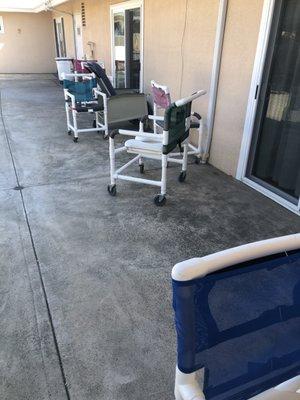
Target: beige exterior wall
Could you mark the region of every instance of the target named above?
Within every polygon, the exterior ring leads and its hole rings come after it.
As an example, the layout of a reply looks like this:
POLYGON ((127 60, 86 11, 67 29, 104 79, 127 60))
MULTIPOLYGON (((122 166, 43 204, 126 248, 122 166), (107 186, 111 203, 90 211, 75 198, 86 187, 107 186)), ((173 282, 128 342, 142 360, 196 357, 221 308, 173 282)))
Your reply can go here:
MULTIPOLYGON (((187 95, 198 89, 209 89, 210 83, 219 0, 189 0, 185 24, 185 8, 186 4, 184 0, 144 0, 144 91, 148 92, 151 79, 169 86, 173 99, 187 95)), ((238 161, 252 72, 262 10, 264 0, 229 0, 223 51, 216 112, 212 144, 209 162, 229 175, 235 175, 238 161)), ((86 26, 83 30, 83 45, 86 56, 90 57, 87 41, 96 42, 95 57, 100 61, 104 61, 107 71, 111 73, 110 5, 122 2, 119 0, 85 0, 86 26)), ((71 23, 71 17, 63 15, 65 22, 68 56, 74 56, 74 50, 71 23)), ((194 104, 194 110, 200 112, 206 121, 209 93, 194 104)), ((80 10, 80 1, 75 0, 60 6, 64 10, 76 12, 80 10)))
POLYGON ((5 13, 0 12, 4 22, 4 34, 0 34, 0 73, 49 73, 55 72, 55 64, 54 60, 55 54, 54 38, 51 14, 46 12, 38 13, 5 13))
POLYGON ((226 24, 219 85, 214 128, 210 159, 210 163, 228 174, 235 176, 238 162, 245 119, 252 73, 264 0, 229 0, 229 5, 226 24))

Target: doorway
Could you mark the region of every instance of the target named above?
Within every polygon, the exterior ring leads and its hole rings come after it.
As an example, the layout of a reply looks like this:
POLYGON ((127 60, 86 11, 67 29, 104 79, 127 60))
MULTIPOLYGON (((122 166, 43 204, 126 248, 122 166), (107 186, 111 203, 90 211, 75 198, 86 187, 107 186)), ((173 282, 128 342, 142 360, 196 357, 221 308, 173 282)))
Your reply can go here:
POLYGON ((300 2, 296 0, 274 0, 271 5, 271 12, 268 24, 269 28, 268 39, 265 44, 265 57, 260 69, 261 75, 258 83, 255 88, 254 97, 250 101, 253 105, 250 115, 248 106, 248 116, 250 123, 244 134, 249 135, 248 150, 244 152, 242 179, 248 184, 290 209, 298 213, 300 209, 300 63, 300 2))
POLYGON ((57 57, 66 57, 66 46, 65 39, 64 22, 63 17, 59 17, 54 19, 54 28, 56 45, 56 49, 57 57))
POLYGON ((129 88, 136 89, 141 91, 143 86, 142 79, 142 59, 143 55, 142 48, 143 41, 142 40, 143 23, 142 18, 142 1, 130 1, 111 6, 111 43, 112 65, 112 73, 114 85, 117 88, 129 88))

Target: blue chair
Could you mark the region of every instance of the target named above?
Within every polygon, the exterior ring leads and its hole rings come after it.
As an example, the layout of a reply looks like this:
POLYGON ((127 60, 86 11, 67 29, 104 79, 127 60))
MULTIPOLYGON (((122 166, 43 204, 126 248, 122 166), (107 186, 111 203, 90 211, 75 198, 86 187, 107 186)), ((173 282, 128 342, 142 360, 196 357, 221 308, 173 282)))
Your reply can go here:
POLYGON ((83 113, 94 113, 95 115, 96 121, 98 121, 98 113, 102 108, 98 101, 97 85, 97 81, 94 74, 62 74, 65 99, 65 106, 67 121, 68 134, 74 134, 74 142, 78 142, 78 134, 81 132, 101 131, 102 130, 98 125, 87 128, 79 128, 77 118, 78 114, 83 113))
POLYGON ((300 400, 300 233, 245 245, 201 258, 194 258, 175 265, 172 271, 173 293, 173 302, 177 335, 177 363, 175 385, 175 400, 266 400, 300 400), (201 388, 196 375, 197 370, 203 375, 203 387, 201 388))

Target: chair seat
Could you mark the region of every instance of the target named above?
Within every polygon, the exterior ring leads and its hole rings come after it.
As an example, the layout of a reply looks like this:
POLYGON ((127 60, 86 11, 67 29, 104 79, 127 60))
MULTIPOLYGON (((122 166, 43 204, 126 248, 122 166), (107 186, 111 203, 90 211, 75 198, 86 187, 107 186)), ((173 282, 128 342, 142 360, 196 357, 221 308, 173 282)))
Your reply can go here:
POLYGON ((162 152, 162 143, 160 142, 148 141, 137 139, 130 139, 125 142, 125 146, 129 151, 138 153, 141 152, 152 152, 161 154, 162 152))
POLYGON ((76 103, 76 105, 75 107, 77 112, 92 112, 101 111, 102 109, 102 107, 97 103, 99 102, 95 102, 93 103, 89 103, 85 104, 81 103, 76 103))

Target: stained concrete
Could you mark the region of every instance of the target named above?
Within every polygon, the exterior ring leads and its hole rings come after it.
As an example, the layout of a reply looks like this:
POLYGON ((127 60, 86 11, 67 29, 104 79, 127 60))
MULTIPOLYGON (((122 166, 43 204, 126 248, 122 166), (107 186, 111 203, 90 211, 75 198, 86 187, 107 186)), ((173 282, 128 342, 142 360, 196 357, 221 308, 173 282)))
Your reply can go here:
MULTIPOLYGON (((26 223, 20 192, 12 191, 11 161, 9 151, 1 162, 0 201, 6 208, 9 203, 9 213, 5 208, 2 215, 6 225, 0 238, 6 237, 0 259, 1 267, 0 274, 8 278, 1 280, 0 291, 10 292, 10 300, 3 303, 6 308, 5 319, 1 320, 0 353, 0 364, 6 372, 0 381, 0 397, 6 399, 67 399, 44 296, 48 303, 70 398, 76 400, 174 399, 172 394, 176 347, 171 301, 170 272, 175 263, 189 257, 199 256, 251 241, 300 231, 300 221, 298 217, 258 193, 209 166, 190 164, 186 183, 181 184, 177 182, 178 167, 168 168, 169 192, 167 205, 163 208, 153 206, 152 199, 158 189, 123 182, 118 185, 118 195, 114 199, 107 194, 108 172, 108 145, 97 133, 85 134, 76 145, 65 133, 65 120, 61 88, 51 79, 40 80, 43 92, 37 90, 39 80, 24 80, 0 82, 4 122, 20 183, 24 186, 22 192, 28 219, 26 223), (25 90, 31 100, 22 111, 22 102, 13 103, 12 98, 25 90), (17 226, 21 226, 22 236, 14 242, 11 238, 16 237, 17 226), (39 272, 45 285, 43 292, 39 272), (7 273, 7 259, 11 273, 7 273), (24 255, 18 246, 25 248, 24 255)), ((146 176, 156 179, 160 174, 153 163, 146 165, 146 176)), ((0 139, 5 138, 4 131, 0 129, 0 139)))

